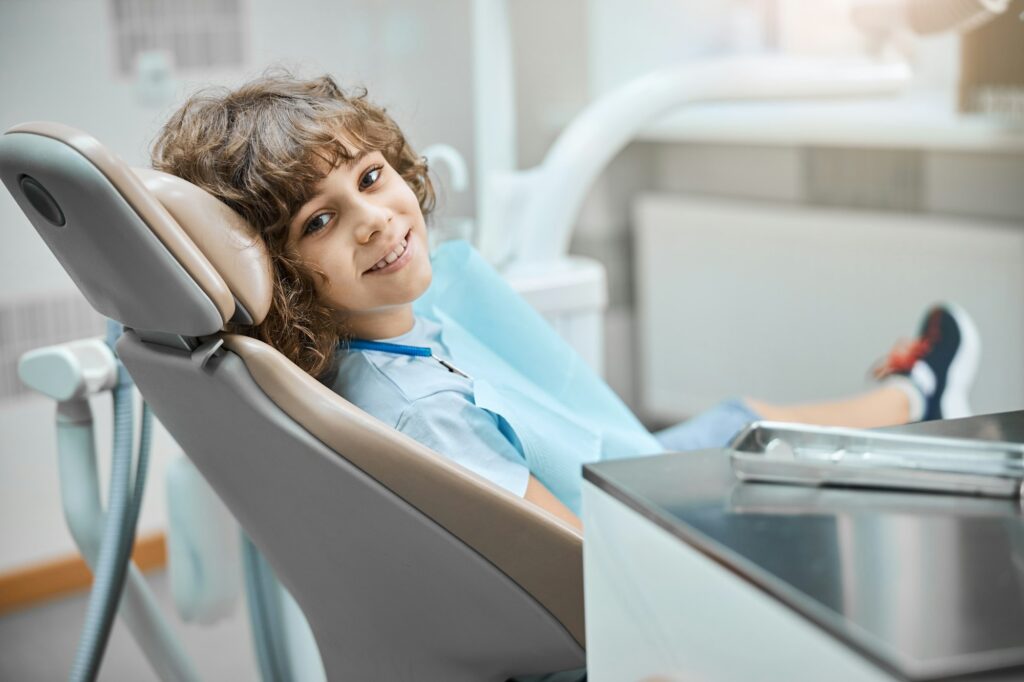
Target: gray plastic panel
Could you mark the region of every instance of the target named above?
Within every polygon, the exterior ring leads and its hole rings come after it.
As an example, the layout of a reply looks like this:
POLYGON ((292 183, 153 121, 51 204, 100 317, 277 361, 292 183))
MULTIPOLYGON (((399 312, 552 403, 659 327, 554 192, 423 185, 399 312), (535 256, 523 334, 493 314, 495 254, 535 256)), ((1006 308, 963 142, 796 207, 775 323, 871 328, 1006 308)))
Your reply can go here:
POLYGON ((514 582, 456 538, 314 438, 272 403, 253 381, 240 358, 223 350, 202 368, 186 353, 140 341, 134 333, 128 331, 118 344, 118 353, 155 413, 236 516, 302 608, 314 631, 329 680, 352 680, 501 682, 514 676, 578 668, 584 664, 584 652, 564 627, 514 582))
POLYGON ((130 327, 193 336, 213 334, 223 327, 223 319, 216 306, 174 258, 105 176, 79 152, 55 139, 28 133, 10 133, 0 137, 0 178, 22 210, 82 292, 97 311, 130 327), (67 223, 61 226, 56 225, 39 212, 22 192, 19 181, 24 174, 30 176, 54 199, 67 223))

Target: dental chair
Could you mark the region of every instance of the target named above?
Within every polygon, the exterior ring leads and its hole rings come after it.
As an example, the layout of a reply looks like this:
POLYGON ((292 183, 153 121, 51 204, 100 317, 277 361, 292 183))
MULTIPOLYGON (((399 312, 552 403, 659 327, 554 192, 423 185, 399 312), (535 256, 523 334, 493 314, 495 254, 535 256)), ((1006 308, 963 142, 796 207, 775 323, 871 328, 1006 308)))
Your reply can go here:
POLYGON ((453 463, 359 410, 260 341, 224 331, 229 323, 256 324, 266 315, 271 299, 270 261, 252 229, 223 203, 188 182, 156 171, 131 169, 89 135, 56 123, 30 123, 11 128, 0 140, 0 179, 96 311, 126 325, 116 349, 147 403, 233 513, 303 611, 313 631, 329 680, 501 681, 583 668, 585 660, 581 535, 554 517, 453 463))

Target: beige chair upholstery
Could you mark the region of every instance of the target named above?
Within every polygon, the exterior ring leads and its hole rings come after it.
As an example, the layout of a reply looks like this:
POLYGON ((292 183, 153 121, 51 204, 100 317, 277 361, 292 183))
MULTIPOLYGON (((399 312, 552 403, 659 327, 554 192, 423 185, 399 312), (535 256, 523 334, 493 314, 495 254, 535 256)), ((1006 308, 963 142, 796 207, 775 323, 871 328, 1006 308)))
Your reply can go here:
POLYGON ((581 538, 576 531, 545 512, 455 464, 359 410, 296 367, 274 349, 254 339, 223 332, 227 322, 260 322, 269 310, 272 268, 261 243, 241 218, 206 192, 177 178, 149 170, 131 171, 90 136, 57 123, 16 126, 0 139, 0 178, 95 308, 129 327, 117 346, 119 354, 155 413, 222 497, 295 598, 311 624, 330 680, 495 680, 580 667, 585 662, 581 538), (66 222, 54 221, 54 205, 66 222))

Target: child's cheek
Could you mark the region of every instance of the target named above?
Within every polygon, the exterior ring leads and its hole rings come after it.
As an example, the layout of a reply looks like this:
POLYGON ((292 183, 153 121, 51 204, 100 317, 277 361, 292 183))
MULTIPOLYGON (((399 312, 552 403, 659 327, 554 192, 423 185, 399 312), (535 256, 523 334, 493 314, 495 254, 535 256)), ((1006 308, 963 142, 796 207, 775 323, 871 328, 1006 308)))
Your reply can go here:
POLYGON ((429 287, 432 281, 432 268, 428 258, 423 269, 418 288, 417 298, 423 294, 429 287))

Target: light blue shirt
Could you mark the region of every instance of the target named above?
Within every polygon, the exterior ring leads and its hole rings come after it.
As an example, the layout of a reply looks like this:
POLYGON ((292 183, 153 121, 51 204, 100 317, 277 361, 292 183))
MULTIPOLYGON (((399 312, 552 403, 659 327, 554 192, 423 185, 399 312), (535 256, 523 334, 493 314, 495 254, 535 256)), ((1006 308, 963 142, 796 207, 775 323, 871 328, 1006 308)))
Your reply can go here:
POLYGON ((414 328, 401 336, 380 340, 390 343, 431 348, 434 357, 411 356, 372 350, 339 350, 339 370, 331 388, 368 413, 464 467, 519 496, 524 496, 530 474, 515 432, 504 418, 477 405, 472 380, 450 371, 437 360, 442 358, 454 365, 459 366, 442 340, 440 324, 417 316, 414 328))
POLYGON ((660 453, 664 449, 612 391, 558 335, 534 309, 522 299, 482 257, 463 241, 443 243, 432 256, 434 275, 431 287, 413 304, 418 323, 408 335, 382 340, 405 345, 425 345, 472 377, 472 382, 450 372, 435 359, 367 351, 350 352, 342 357, 333 389, 362 409, 493 482, 522 496, 531 473, 573 512, 580 514, 582 465, 600 460, 660 453))

